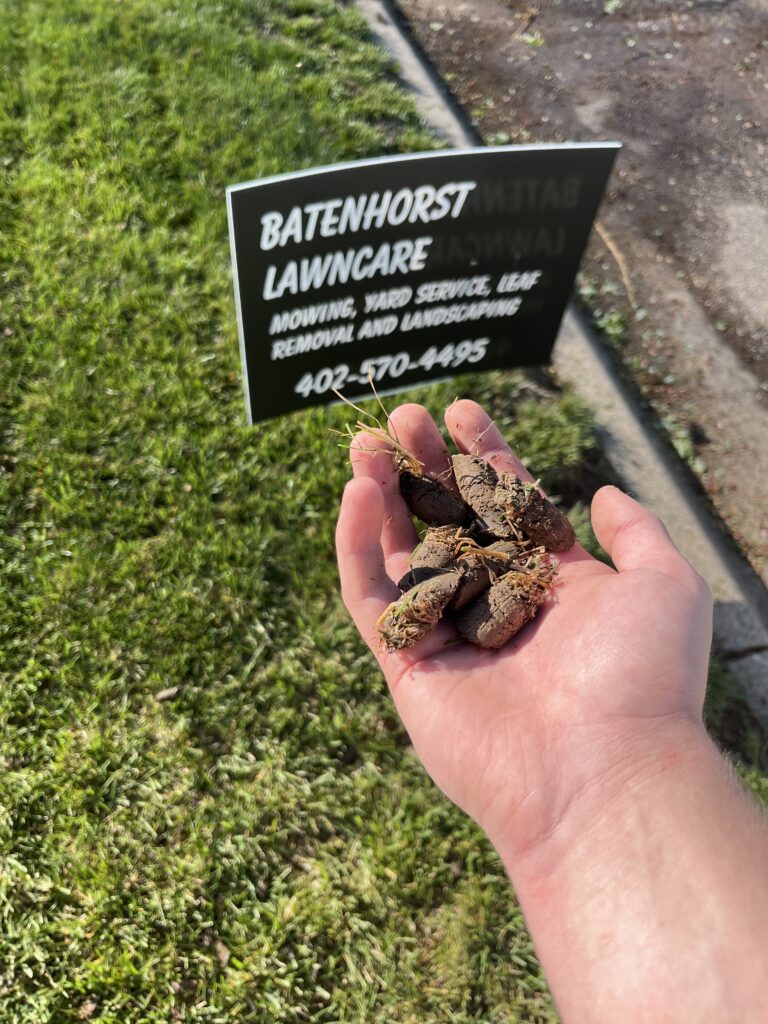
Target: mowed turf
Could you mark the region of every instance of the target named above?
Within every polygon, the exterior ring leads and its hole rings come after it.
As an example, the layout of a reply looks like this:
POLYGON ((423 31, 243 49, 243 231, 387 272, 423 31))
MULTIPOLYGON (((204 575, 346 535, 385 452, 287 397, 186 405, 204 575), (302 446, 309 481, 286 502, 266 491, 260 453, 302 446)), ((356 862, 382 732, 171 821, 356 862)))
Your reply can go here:
MULTIPOLYGON (((341 608, 332 545, 335 512, 348 467, 329 428, 343 425, 344 412, 319 410, 249 429, 244 424, 224 201, 224 185, 307 166, 432 146, 354 11, 324 0, 0 0, 0 790, 0 1022, 403 1022, 544 1022, 556 1019, 522 920, 490 844, 431 786, 407 745, 380 677, 341 608)), ((437 413, 458 392, 493 402, 510 436, 550 485, 575 499, 584 465, 599 466, 589 414, 574 397, 522 376, 496 375, 433 388, 421 395, 437 413)), ((733 703, 722 686, 716 712, 727 718, 733 703)))

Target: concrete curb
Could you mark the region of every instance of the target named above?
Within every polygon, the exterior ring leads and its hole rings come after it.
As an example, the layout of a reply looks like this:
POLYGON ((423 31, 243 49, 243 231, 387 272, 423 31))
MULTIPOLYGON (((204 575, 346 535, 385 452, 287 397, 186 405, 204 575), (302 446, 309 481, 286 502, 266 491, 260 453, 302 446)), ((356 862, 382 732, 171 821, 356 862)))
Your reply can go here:
MULTIPOLYGON (((568 309, 554 352, 554 364, 560 377, 573 386, 593 410, 605 452, 627 489, 665 522, 677 546, 707 580, 715 598, 714 630, 715 646, 742 687, 751 710, 764 726, 768 721, 768 592, 751 568, 729 544, 729 539, 690 484, 687 470, 680 465, 660 441, 646 413, 619 376, 603 344, 575 308, 568 309)), ((392 55, 427 125, 453 147, 465 148, 482 144, 482 139, 425 54, 409 34, 396 6, 389 0, 356 0, 356 5, 369 24, 375 40, 392 55)))

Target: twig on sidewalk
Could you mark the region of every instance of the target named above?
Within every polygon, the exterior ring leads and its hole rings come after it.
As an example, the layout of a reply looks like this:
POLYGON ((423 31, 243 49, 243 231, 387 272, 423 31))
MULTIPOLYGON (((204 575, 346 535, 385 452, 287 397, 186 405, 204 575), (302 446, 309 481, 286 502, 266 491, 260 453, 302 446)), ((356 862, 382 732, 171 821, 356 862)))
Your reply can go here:
POLYGON ((636 294, 630 276, 626 261, 622 253, 608 232, 599 221, 595 221, 594 227, 597 233, 613 258, 619 269, 628 299, 633 309, 637 309, 636 294))
POLYGON ((530 6, 524 11, 515 16, 522 19, 521 24, 517 26, 510 36, 510 40, 514 41, 524 34, 538 15, 539 11, 537 7, 530 6))

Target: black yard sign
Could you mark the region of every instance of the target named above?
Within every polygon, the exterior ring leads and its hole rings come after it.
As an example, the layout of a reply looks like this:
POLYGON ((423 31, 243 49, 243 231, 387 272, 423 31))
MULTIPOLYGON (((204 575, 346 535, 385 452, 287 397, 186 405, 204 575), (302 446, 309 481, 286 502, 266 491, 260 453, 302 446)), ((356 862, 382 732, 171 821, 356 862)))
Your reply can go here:
POLYGON ((229 187, 227 191, 231 248, 248 414, 251 423, 335 399, 334 389, 352 397, 368 392, 369 374, 383 393, 463 372, 547 363, 586 243, 619 144, 601 143, 487 148, 392 157, 311 170, 229 187))

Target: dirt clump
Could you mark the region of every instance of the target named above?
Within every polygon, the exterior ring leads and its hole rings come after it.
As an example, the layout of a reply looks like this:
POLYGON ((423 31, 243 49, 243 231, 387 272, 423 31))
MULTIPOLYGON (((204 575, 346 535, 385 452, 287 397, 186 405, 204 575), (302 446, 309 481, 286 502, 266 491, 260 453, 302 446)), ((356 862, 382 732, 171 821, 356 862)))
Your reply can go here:
POLYGON ((467 535, 459 526, 429 527, 423 538, 409 558, 409 570, 398 582, 399 589, 405 592, 422 582, 439 574, 447 568, 455 558, 458 547, 467 535))
POLYGON ((442 568, 448 566, 455 557, 457 550, 467 537, 463 530, 449 526, 429 528, 420 543, 409 558, 409 563, 412 569, 427 567, 442 568))
POLYGON ((456 560, 461 576, 460 585, 451 602, 451 610, 458 611, 478 598, 491 584, 494 580, 515 568, 522 569, 528 556, 525 543, 509 541, 496 543, 483 548, 473 544, 467 544, 456 560))
POLYGON ((495 495, 497 503, 509 520, 515 523, 534 544, 545 547, 547 551, 558 552, 568 550, 575 543, 575 535, 573 529, 564 514, 540 493, 536 484, 525 483, 512 473, 504 473, 499 480, 495 495))
POLYGON ((516 536, 514 529, 497 503, 496 492, 498 477, 493 467, 485 460, 478 456, 459 454, 452 457, 453 469, 460 494, 475 515, 482 523, 489 534, 502 539, 512 539, 516 536))
POLYGON ((400 470, 400 486, 403 497, 410 511, 425 524, 433 526, 448 524, 456 526, 467 526, 472 518, 471 510, 460 498, 438 480, 427 475, 417 475, 409 469, 400 470))
POLYGON ((452 620, 461 637, 481 647, 494 650, 502 647, 528 622, 536 615, 552 586, 552 574, 542 569, 530 572, 512 570, 493 582, 489 588, 460 614, 452 620))
POLYGON ((566 551, 575 541, 573 530, 565 516, 532 484, 525 483, 509 472, 499 476, 489 462, 476 455, 454 455, 449 473, 434 478, 398 444, 393 446, 393 461, 399 475, 401 493, 412 513, 429 527, 409 559, 409 569, 398 583, 402 595, 385 609, 376 626, 382 643, 389 652, 413 647, 444 619, 454 626, 462 638, 484 648, 498 650, 535 616, 554 585, 557 565, 547 559, 547 552, 566 551))
POLYGON ((412 647, 437 626, 446 607, 458 588, 460 580, 459 573, 450 571, 441 573, 420 583, 405 593, 396 601, 389 605, 379 620, 378 629, 386 650, 391 651, 412 647))

